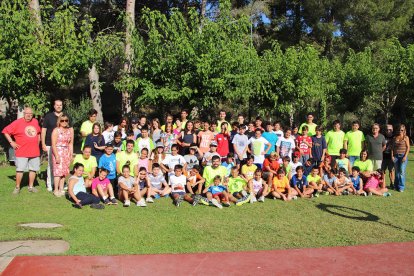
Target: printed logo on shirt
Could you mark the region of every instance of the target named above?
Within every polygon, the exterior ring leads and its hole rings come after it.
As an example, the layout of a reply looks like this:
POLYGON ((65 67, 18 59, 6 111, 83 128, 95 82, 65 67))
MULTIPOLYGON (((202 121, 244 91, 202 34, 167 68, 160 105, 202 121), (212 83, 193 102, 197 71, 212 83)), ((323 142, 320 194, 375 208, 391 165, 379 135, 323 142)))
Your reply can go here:
POLYGON ((25 128, 25 132, 26 136, 31 137, 35 137, 37 134, 36 128, 33 126, 28 126, 25 128))

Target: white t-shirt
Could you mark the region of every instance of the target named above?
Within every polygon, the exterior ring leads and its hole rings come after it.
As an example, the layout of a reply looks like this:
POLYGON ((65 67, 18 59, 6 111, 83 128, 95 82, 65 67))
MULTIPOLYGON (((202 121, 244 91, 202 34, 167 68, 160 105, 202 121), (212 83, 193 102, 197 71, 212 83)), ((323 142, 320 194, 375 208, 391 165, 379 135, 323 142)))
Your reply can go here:
POLYGON ((273 131, 273 133, 275 133, 278 137, 279 139, 285 136, 284 135, 284 134, 282 130, 277 130, 279 131, 273 131))
POLYGON ((169 184, 171 187, 172 192, 185 192, 186 181, 186 177, 183 175, 182 175, 178 177, 175 175, 171 175, 169 178, 169 184))
POLYGON ((161 172, 160 174, 155 176, 156 175, 150 174, 149 173, 149 178, 151 186, 156 189, 161 190, 162 188, 162 184, 167 182, 166 181, 164 176, 161 172))
POLYGON ((120 176, 118 179, 118 184, 122 183, 128 187, 130 190, 133 186, 135 181, 134 177, 130 176, 127 180, 124 176, 120 176))
MULTIPOLYGON (((234 144, 239 152, 243 152, 246 147, 248 146, 249 142, 247 135, 242 135, 238 133, 233 137, 232 144, 234 144)), ((241 159, 247 158, 247 153, 243 153, 245 154, 241 157, 238 158, 241 159)))
POLYGON ((177 165, 179 164, 183 166, 187 163, 186 162, 183 156, 178 154, 179 155, 174 155, 170 154, 165 157, 165 158, 162 162, 163 164, 168 166, 170 169, 174 170, 175 165, 177 165))
POLYGON ((291 158, 292 158, 292 154, 293 150, 295 147, 295 142, 293 138, 291 137, 290 136, 287 140, 285 137, 282 137, 277 141, 276 146, 279 147, 279 154, 281 158, 288 156, 291 158))
POLYGON ((102 134, 104 138, 105 144, 110 143, 114 140, 114 135, 115 131, 103 131, 102 134))
POLYGON ((295 175, 296 175, 296 168, 303 165, 302 164, 301 162, 293 163, 292 161, 290 162, 291 168, 291 172, 292 176, 295 175))
POLYGON ((265 145, 269 143, 264 137, 257 138, 253 137, 249 139, 249 144, 253 145, 252 146, 252 151, 254 158, 254 163, 257 164, 263 164, 265 157, 262 153, 264 151, 265 147, 265 145))

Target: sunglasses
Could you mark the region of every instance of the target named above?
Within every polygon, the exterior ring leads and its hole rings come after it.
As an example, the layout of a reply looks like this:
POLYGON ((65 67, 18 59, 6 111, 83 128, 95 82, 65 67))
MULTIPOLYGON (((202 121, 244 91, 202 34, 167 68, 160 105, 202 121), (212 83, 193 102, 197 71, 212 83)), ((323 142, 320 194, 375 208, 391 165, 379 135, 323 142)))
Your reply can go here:
POLYGON ((67 119, 63 119, 65 120, 61 120, 61 122, 69 122, 69 120, 67 119))

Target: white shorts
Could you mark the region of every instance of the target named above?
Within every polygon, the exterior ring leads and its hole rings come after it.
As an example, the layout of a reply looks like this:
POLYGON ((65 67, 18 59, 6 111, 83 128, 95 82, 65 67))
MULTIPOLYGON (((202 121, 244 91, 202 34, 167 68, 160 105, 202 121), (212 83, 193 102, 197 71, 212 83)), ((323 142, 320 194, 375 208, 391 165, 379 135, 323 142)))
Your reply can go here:
POLYGON ((40 170, 40 157, 26 158, 28 157, 16 157, 15 164, 16 168, 16 172, 23 172, 28 170, 30 171, 34 171, 36 172, 40 170))

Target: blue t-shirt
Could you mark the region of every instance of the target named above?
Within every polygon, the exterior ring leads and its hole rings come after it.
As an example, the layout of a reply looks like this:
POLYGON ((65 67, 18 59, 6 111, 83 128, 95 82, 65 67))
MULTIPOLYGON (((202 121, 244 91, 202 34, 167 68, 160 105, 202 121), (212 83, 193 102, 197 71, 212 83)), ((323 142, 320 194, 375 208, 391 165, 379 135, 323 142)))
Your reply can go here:
POLYGON ((235 165, 235 163, 234 162, 230 163, 227 163, 227 161, 224 162, 220 165, 224 166, 227 170, 227 172, 226 176, 230 176, 231 171, 232 167, 236 166, 235 165))
POLYGON ((116 158, 115 154, 112 153, 110 156, 105 155, 107 154, 102 155, 99 161, 98 167, 107 169, 109 172, 109 174, 107 176, 107 178, 111 180, 116 178, 116 158))
POLYGON ((359 190, 360 186, 359 187, 360 183, 360 177, 359 175, 356 177, 350 177, 350 178, 355 189, 359 190))
MULTIPOLYGON (((271 149, 266 156, 268 156, 271 152, 275 151, 275 146, 277 142, 278 138, 277 134, 276 134, 272 132, 265 132, 261 135, 271 144, 271 149)), ((267 151, 268 147, 266 145, 264 151, 267 151)))
POLYGON ((303 190, 304 187, 308 186, 308 183, 306 177, 304 176, 303 175, 301 179, 298 179, 297 174, 293 175, 291 181, 290 179, 290 183, 291 187, 297 187, 301 190, 303 190))
POLYGON ((338 179, 335 176, 331 178, 329 178, 329 177, 326 173, 323 177, 323 180, 328 184, 326 185, 333 186, 334 182, 338 179))
POLYGON ((322 161, 321 158, 322 160, 323 149, 326 149, 327 147, 326 141, 324 136, 319 137, 319 138, 315 136, 312 136, 312 157, 317 161, 322 161))
POLYGON ((225 186, 219 185, 217 186, 213 185, 208 188, 208 192, 209 192, 214 195, 215 194, 221 193, 227 190, 225 186))

